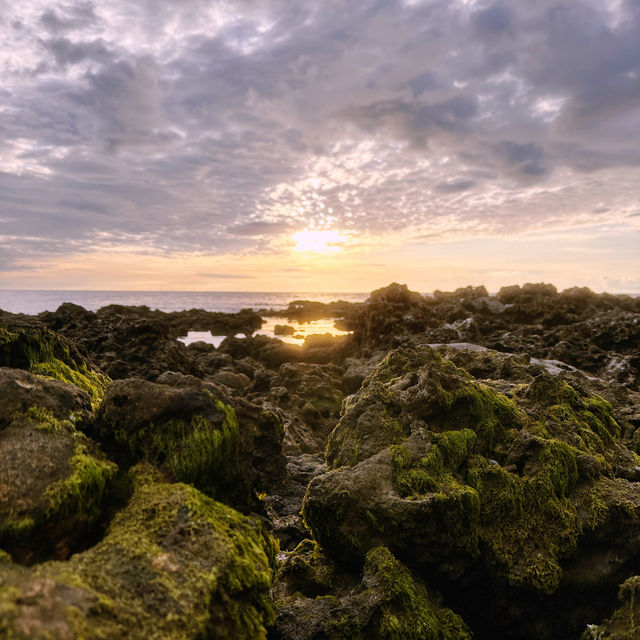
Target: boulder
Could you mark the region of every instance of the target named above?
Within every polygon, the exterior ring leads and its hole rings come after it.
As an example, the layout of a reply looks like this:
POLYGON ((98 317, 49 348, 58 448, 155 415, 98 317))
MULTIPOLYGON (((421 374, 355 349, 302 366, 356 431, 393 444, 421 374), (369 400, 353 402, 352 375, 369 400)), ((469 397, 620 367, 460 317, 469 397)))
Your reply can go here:
POLYGON ((465 354, 469 369, 500 377, 476 378, 431 347, 406 347, 391 352, 344 407, 342 416, 329 440, 326 453, 329 472, 311 480, 302 512, 316 540, 332 559, 357 571, 372 548, 382 545, 443 593, 450 607, 462 614, 471 627, 506 638, 543 638, 576 637, 611 597, 620 582, 633 573, 640 544, 640 458, 624 444, 623 426, 615 419, 609 402, 565 378, 560 368, 554 376, 541 366, 503 354, 492 353, 493 367, 488 365, 486 352, 475 349, 465 354), (588 562, 594 574, 588 582, 578 568, 588 562))
POLYGON ((80 638, 194 640, 206 637, 234 640, 266 639, 266 627, 274 620, 269 595, 273 546, 256 519, 245 517, 184 484, 164 484, 152 481, 153 474, 147 472, 136 480, 137 487, 127 507, 114 518, 104 539, 89 550, 77 554, 65 562, 48 562, 28 569, 0 560, 0 636, 7 638, 61 640, 80 638))
POLYGON ((110 380, 81 355, 73 344, 63 337, 41 325, 18 323, 13 322, 0 325, 0 366, 24 369, 37 374, 53 378, 73 384, 88 393, 94 406, 100 402, 108 385, 110 380))
POLYGON ((99 531, 110 491, 117 469, 116 465, 108 461, 96 445, 76 428, 90 415, 90 396, 75 386, 37 376, 22 370, 0 368, 0 397, 4 398, 0 411, 0 547, 8 551, 18 560, 29 563, 51 557, 63 558, 87 545, 99 531))
POLYGON ((285 462, 281 452, 283 428, 278 416, 238 399, 235 403, 238 413, 219 387, 194 377, 176 373, 167 373, 159 378, 164 384, 155 383, 140 379, 117 380, 111 385, 99 410, 91 433, 125 467, 146 460, 158 466, 169 479, 189 483, 210 495, 246 510, 255 506, 256 495, 270 482, 277 483, 282 476, 285 462))
POLYGON ((273 589, 277 619, 272 636, 277 639, 298 640, 328 639, 379 640, 393 638, 408 640, 471 640, 472 636, 462 619, 452 611, 442 606, 438 595, 432 592, 384 547, 373 548, 367 553, 361 579, 341 574, 335 566, 323 556, 311 541, 306 540, 298 546, 279 569, 273 589))

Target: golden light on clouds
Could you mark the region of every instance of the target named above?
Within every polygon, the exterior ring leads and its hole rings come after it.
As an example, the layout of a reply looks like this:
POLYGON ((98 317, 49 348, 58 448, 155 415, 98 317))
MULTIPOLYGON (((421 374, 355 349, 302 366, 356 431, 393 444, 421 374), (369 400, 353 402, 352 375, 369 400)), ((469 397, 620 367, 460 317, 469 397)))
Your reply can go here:
POLYGON ((318 230, 306 229, 293 234, 292 238, 296 244, 294 250, 300 252, 317 253, 322 254, 335 253, 342 250, 341 244, 347 241, 347 237, 334 230, 318 230))

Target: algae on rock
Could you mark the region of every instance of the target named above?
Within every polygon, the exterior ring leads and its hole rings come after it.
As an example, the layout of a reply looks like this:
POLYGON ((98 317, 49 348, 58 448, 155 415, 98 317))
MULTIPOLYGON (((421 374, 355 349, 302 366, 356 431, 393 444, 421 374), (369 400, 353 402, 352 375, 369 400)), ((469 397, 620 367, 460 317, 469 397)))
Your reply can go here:
POLYGON ((423 582, 394 557, 386 547, 374 547, 366 556, 360 581, 338 571, 310 541, 305 541, 294 550, 276 576, 273 590, 277 617, 274 629, 274 637, 290 640, 308 640, 319 637, 336 640, 470 640, 472 636, 462 619, 452 611, 442 606, 438 596, 427 589, 423 582))
POLYGON ((89 394, 94 408, 100 403, 110 381, 108 377, 96 370, 77 350, 69 341, 49 329, 39 325, 14 324, 0 326, 0 366, 25 369, 35 373, 75 385, 89 394))
MULTIPOLYGON (((607 401, 560 377, 550 375, 531 363, 501 368, 505 376, 513 369, 514 379, 476 379, 431 348, 426 346, 401 348, 389 353, 347 406, 327 445, 328 473, 311 481, 302 507, 306 523, 323 549, 338 561, 358 566, 373 547, 383 544, 410 567, 455 591, 455 582, 465 575, 482 575, 485 593, 535 593, 539 603, 562 587, 575 588, 563 579, 563 568, 580 557, 582 540, 599 541, 617 528, 617 535, 629 541, 640 540, 640 491, 626 479, 635 476, 640 458, 622 443, 620 428, 607 401), (389 429, 384 426, 392 421, 397 427, 389 429)), ((639 546, 634 541, 615 564, 616 575, 631 571, 639 546)), ((496 353, 495 359, 510 357, 496 353)))
POLYGON ((266 638, 266 628, 274 619, 269 597, 273 544, 257 520, 246 517, 183 484, 158 484, 143 474, 136 482, 136 489, 127 507, 116 516, 103 540, 94 547, 63 562, 48 562, 28 570, 14 565, 0 565, 0 630, 8 637, 17 639, 42 638, 61 640, 71 637, 184 640, 206 637, 221 640, 253 640, 266 638))
MULTIPOLYGON (((103 516, 110 488, 117 471, 117 466, 106 459, 98 447, 75 427, 73 411, 59 420, 50 409, 35 405, 22 410, 14 409, 11 421, 0 429, 0 518, 0 544, 22 561, 31 562, 49 556, 64 557, 85 544, 83 540, 103 516)), ((17 382, 28 385, 33 379, 32 389, 37 389, 37 379, 23 371, 5 370, 2 377, 3 381, 15 371, 17 382)), ((62 394, 64 386, 56 382, 44 384, 62 394)), ((64 414, 61 405, 52 404, 60 416, 64 414)))

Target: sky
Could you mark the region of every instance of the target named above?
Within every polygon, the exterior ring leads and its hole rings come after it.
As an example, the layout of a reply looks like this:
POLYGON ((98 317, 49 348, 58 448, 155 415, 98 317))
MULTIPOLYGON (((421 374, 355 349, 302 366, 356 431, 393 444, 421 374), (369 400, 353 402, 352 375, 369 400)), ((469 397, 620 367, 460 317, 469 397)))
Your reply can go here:
POLYGON ((254 0, 20 1, 0 0, 0 279, 0 289, 116 289, 280 291, 368 291, 396 280, 420 291, 484 284, 491 291, 512 283, 551 282, 561 289, 575 285, 616 292, 640 292, 640 0, 511 0, 499 3, 476 0, 254 0))

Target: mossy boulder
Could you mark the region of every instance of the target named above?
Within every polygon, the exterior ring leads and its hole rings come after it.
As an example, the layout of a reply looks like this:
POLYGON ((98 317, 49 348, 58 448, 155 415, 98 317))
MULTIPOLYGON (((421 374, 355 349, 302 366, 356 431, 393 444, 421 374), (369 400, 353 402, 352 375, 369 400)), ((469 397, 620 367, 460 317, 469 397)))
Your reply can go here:
POLYGON ((225 497, 232 491, 238 468, 238 423, 234 410, 208 389, 196 386, 184 388, 154 383, 136 378, 115 381, 110 387, 98 412, 93 434, 125 467, 144 460, 157 465, 171 481, 189 483, 212 496, 225 497))
MULTIPOLYGON (((384 545, 409 566, 438 585, 469 622, 496 629, 506 637, 555 637, 551 629, 559 623, 567 637, 577 632, 587 613, 581 603, 586 592, 602 603, 620 581, 631 574, 640 550, 640 486, 637 482, 640 459, 623 444, 621 425, 614 419, 610 403, 544 368, 500 353, 492 356, 502 361, 501 378, 476 378, 429 346, 401 348, 390 353, 349 402, 326 447, 329 472, 311 481, 302 512, 316 540, 331 557, 356 569, 373 547, 384 545), (585 582, 577 567, 588 558, 595 577, 585 582), (574 607, 560 623, 550 611, 559 606, 574 607), (496 621, 484 620, 491 599, 496 621), (529 625, 521 636, 513 633, 524 620, 529 625), (472 596, 473 584, 480 584, 480 596, 472 596), (475 598, 480 607, 468 605, 475 598)), ((602 606, 591 602, 592 612, 602 606)), ((482 352, 468 361, 487 356, 482 352)))
POLYGON ((137 487, 127 507, 114 518, 104 539, 92 548, 64 562, 48 562, 29 569, 10 564, 0 564, 0 636, 17 639, 65 640, 71 638, 140 639, 157 638, 181 640, 207 638, 235 640, 266 639, 266 627, 274 619, 269 597, 273 547, 258 521, 241 515, 184 484, 165 484, 153 482, 147 475, 136 482, 137 487))
POLYGON ((137 379, 118 380, 111 385, 99 410, 92 433, 121 465, 128 466, 144 460, 153 463, 171 480, 189 483, 211 496, 245 510, 255 507, 257 493, 267 490, 283 478, 285 462, 281 452, 283 427, 277 415, 240 399, 234 400, 238 413, 218 387, 191 376, 173 374, 162 376, 163 384, 137 379))
POLYGON ((108 461, 95 444, 76 427, 87 415, 91 404, 88 395, 74 386, 36 376, 25 371, 5 368, 0 370, 0 396, 3 400, 0 416, 0 545, 22 562, 32 562, 49 556, 64 557, 86 545, 103 516, 107 497, 117 470, 116 465, 108 461))
POLYGON ((37 374, 49 377, 73 384, 88 393, 94 406, 100 402, 110 381, 108 377, 101 373, 85 358, 77 350, 72 343, 44 326, 13 323, 0 325, 0 366, 25 369, 37 374))
POLYGON ((315 638, 369 640, 470 640, 472 635, 462 619, 451 610, 443 607, 439 596, 427 588, 423 582, 392 555, 386 547, 371 548, 366 557, 361 578, 355 578, 339 572, 311 541, 305 541, 294 550, 277 574, 273 591, 277 616, 273 637, 291 640, 311 640, 315 638))

